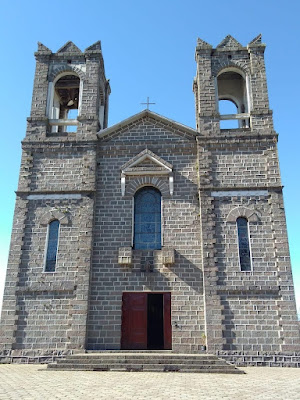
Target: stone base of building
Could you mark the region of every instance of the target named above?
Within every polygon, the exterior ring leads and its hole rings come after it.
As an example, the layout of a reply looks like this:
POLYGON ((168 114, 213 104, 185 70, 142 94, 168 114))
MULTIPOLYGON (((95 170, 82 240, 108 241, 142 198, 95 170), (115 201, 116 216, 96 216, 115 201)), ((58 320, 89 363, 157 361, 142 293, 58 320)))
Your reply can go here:
MULTIPOLYGON (((267 352, 245 353, 237 351, 218 351, 215 355, 229 363, 234 364, 238 367, 258 366, 273 367, 287 367, 300 368, 300 352, 295 352, 275 353, 267 352)), ((77 350, 70 350, 72 349, 64 350, 27 350, 0 350, 0 364, 20 363, 27 364, 37 363, 44 364, 51 363, 66 356, 78 353, 82 353, 83 349, 77 350)), ((179 351, 171 351, 175 353, 179 351)))
POLYGON ((232 363, 239 367, 246 366, 251 366, 282 367, 289 367, 300 368, 300 352, 289 352, 281 353, 267 352, 245 353, 237 351, 218 351, 216 355, 221 358, 230 363, 232 363))
POLYGON ((30 364, 34 363, 47 364, 55 361, 60 358, 62 358, 68 355, 71 355, 79 351, 69 350, 48 350, 42 349, 44 350, 0 350, 0 364, 7 363, 5 364, 16 363, 30 364))

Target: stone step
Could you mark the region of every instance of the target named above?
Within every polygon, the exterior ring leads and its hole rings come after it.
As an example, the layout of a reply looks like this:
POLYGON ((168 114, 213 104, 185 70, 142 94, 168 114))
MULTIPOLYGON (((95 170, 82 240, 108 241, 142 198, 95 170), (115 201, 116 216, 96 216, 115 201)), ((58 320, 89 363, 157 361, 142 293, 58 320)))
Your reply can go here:
POLYGON ((75 359, 79 361, 86 359, 117 359, 115 358, 122 359, 154 359, 152 358, 166 360, 176 359, 195 360, 199 359, 204 360, 210 360, 217 359, 217 356, 207 354, 203 355, 196 354, 190 355, 192 354, 180 354, 172 353, 163 355, 160 353, 143 354, 141 353, 134 354, 130 353, 124 353, 114 354, 110 353, 106 354, 105 353, 101 354, 97 354, 77 354, 68 356, 68 359, 75 359))
POLYGON ((77 353, 80 354, 86 354, 110 354, 108 353, 117 354, 133 354, 137 353, 150 354, 154 354, 152 353, 158 354, 156 353, 165 354, 182 354, 180 353, 174 353, 174 351, 172 350, 85 350, 85 352, 83 353, 77 353))
MULTIPOLYGON (((154 359, 150 359, 136 358, 137 359, 130 358, 126 359, 122 358, 120 359, 116 358, 114 359, 110 358, 100 359, 87 359, 85 358, 80 360, 78 359, 65 359, 57 360, 57 364, 62 364, 60 363, 67 364, 101 364, 118 363, 129 364, 133 363, 144 364, 152 364, 154 359)), ((206 360, 184 359, 175 358, 173 359, 155 359, 155 364, 167 364, 165 363, 174 364, 188 363, 191 365, 212 365, 216 364, 221 365, 226 365, 226 361, 215 359, 206 360)))
POLYGON ((60 370, 95 371, 128 371, 145 372, 149 371, 156 372, 197 372, 202 371, 210 372, 217 371, 224 371, 225 374, 230 372, 237 373, 241 373, 241 371, 230 365, 206 365, 198 366, 200 365, 172 364, 174 365, 164 364, 161 365, 157 364, 146 364, 148 365, 140 364, 113 364, 105 364, 101 365, 97 364, 77 364, 71 365, 67 364, 63 364, 55 366, 55 364, 49 364, 48 367, 50 369, 60 370))
POLYGON ((228 365, 229 364, 218 363, 220 362, 206 364, 204 363, 194 363, 194 364, 178 362, 168 363, 169 362, 161 363, 154 363, 153 361, 148 363, 140 362, 131 362, 127 363, 121 362, 117 362, 113 361, 113 362, 106 363, 108 362, 91 363, 85 362, 79 364, 77 363, 66 363, 60 362, 62 363, 52 364, 57 366, 58 369, 61 366, 73 368, 71 367, 76 366, 74 367, 83 365, 93 367, 106 367, 111 365, 118 366, 123 366, 125 367, 135 365, 142 365, 146 367, 154 364, 158 366, 159 367, 167 365, 170 366, 175 366, 175 367, 179 365, 183 366, 184 365, 189 367, 190 368, 204 368, 227 367, 228 365))
POLYGON ((108 355, 92 355, 94 356, 86 355, 80 356, 76 355, 68 356, 68 359, 80 361, 81 360, 114 360, 118 359, 123 360, 150 360, 154 358, 157 360, 205 360, 209 361, 218 359, 218 357, 210 355, 211 356, 200 356, 180 355, 172 354, 174 355, 163 356, 155 354, 146 356, 141 354, 139 355, 125 355, 121 354, 117 355, 112 355, 106 354, 108 355))
POLYGON ((97 357, 143 357, 161 357, 165 358, 174 357, 179 357, 200 358, 211 358, 211 357, 215 358, 216 356, 209 354, 193 354, 171 353, 166 354, 158 353, 104 353, 100 354, 98 353, 88 354, 82 353, 84 354, 75 354, 67 356, 69 357, 78 357, 76 358, 84 357, 88 357, 92 358, 97 357))
POLYGON ((146 372, 150 371, 155 372, 189 372, 244 373, 237 369, 234 365, 230 364, 214 355, 208 354, 188 354, 152 352, 127 352, 99 352, 76 354, 59 359, 54 363, 48 365, 48 369, 54 370, 101 371, 142 371, 146 372))

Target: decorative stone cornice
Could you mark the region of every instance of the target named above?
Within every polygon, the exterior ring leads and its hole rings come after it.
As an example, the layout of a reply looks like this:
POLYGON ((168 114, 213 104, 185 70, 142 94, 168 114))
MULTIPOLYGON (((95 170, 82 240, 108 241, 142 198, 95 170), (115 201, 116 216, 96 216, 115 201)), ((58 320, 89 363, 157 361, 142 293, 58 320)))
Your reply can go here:
POLYGON ((169 163, 158 156, 148 149, 146 149, 141 152, 131 159, 121 167, 121 186, 122 196, 125 196, 126 176, 145 176, 154 175, 158 176, 163 175, 169 175, 169 185, 170 195, 173 195, 174 186, 173 171, 173 166, 169 163), (146 162, 149 165, 142 165, 146 162))

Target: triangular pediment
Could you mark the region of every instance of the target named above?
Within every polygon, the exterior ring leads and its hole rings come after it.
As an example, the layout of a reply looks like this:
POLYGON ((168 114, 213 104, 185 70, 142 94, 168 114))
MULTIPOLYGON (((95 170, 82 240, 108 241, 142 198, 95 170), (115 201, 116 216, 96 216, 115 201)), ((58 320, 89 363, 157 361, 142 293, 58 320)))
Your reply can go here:
POLYGON ((217 47, 218 50, 230 51, 231 50, 238 50, 244 47, 235 39, 235 38, 230 35, 227 35, 221 42, 217 47))
POLYGON ((199 38, 197 40, 197 49, 212 49, 212 46, 210 44, 199 38))
POLYGON ((41 53, 46 54, 50 54, 52 53, 51 50, 40 42, 38 42, 38 52, 41 53))
POLYGON ((260 34, 256 36, 253 40, 249 42, 249 45, 257 44, 261 44, 262 42, 262 35, 260 34))
POLYGON ((63 45, 57 52, 58 53, 69 53, 82 54, 81 50, 71 41, 69 41, 63 45))
POLYGON ((264 50, 266 46, 263 42, 262 44, 262 36, 263 35, 259 34, 251 41, 250 42, 247 47, 249 48, 247 49, 260 48, 262 50, 264 50))
POLYGON ((100 131, 97 134, 99 139, 107 140, 111 137, 114 137, 131 128, 131 126, 139 124, 144 125, 151 125, 159 123, 160 126, 173 133, 176 135, 183 136, 186 138, 193 139, 198 135, 197 131, 191 128, 167 118, 160 115, 149 110, 143 110, 143 111, 128 118, 110 127, 100 131))
POLYGON ((170 195, 173 195, 174 185, 173 166, 168 162, 163 159, 151 151, 147 148, 132 158, 126 163, 121 167, 121 188, 122 196, 126 195, 125 194, 126 180, 129 177, 136 177, 144 179, 146 178, 150 179, 159 177, 167 178, 169 183, 169 189, 170 195))
POLYGON ((122 174, 127 175, 160 174, 170 174, 173 169, 172 165, 148 149, 145 149, 134 157, 121 167, 122 174))
POLYGON ((101 43, 102 42, 98 41, 96 42, 90 46, 85 49, 85 52, 94 51, 101 51, 101 43))

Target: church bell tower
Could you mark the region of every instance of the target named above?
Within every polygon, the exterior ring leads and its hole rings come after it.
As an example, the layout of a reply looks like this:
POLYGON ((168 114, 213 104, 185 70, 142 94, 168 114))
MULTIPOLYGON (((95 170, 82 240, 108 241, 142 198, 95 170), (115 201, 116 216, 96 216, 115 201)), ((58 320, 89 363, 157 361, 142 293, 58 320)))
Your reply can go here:
POLYGON ((264 362, 263 352, 268 351, 272 353, 297 350, 299 335, 291 269, 277 147, 278 134, 274 131, 272 112, 269 105, 264 58, 265 47, 259 34, 245 47, 229 34, 216 48, 198 38, 195 56, 197 65, 197 71, 193 87, 195 96, 199 175, 199 193, 202 239, 206 332, 208 349, 236 362, 236 351, 251 357, 257 355, 264 362), (231 112, 224 112, 223 103, 231 105, 231 112), (261 338, 262 323, 265 337, 261 338))
POLYGON ((31 112, 27 135, 43 137, 64 133, 64 136, 68 136, 68 132, 76 132, 79 138, 88 134, 92 134, 107 127, 108 115, 108 100, 110 92, 109 83, 106 79, 100 41, 98 41, 83 52, 71 42, 68 42, 55 53, 42 44, 38 43, 38 50, 35 54, 36 58, 36 68, 31 112))
POLYGON ((33 357, 43 354, 53 355, 83 348, 85 344, 89 283, 89 273, 91 265, 93 213, 96 184, 96 170, 97 132, 106 128, 108 120, 108 100, 111 87, 106 79, 100 41, 95 43, 82 52, 73 42, 68 42, 55 53, 39 42, 36 54, 36 63, 31 112, 28 120, 26 136, 22 143, 22 157, 13 226, 2 312, 0 345, 4 352, 13 356, 24 355, 24 351, 30 351, 33 357))

